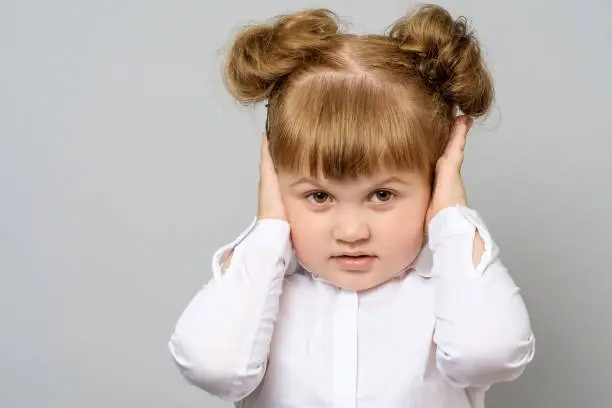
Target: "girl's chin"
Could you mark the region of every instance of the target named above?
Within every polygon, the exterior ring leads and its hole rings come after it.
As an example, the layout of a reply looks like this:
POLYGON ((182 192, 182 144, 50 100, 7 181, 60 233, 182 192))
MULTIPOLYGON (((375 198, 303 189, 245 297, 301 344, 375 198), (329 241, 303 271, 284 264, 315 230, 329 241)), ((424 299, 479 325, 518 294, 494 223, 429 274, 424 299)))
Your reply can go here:
POLYGON ((360 271, 353 271, 335 270, 324 274, 318 275, 317 278, 341 289, 360 292, 373 289, 387 282, 395 277, 395 275, 383 274, 374 270, 366 272, 360 271))
POLYGON ((358 270, 347 270, 343 268, 342 263, 338 264, 334 259, 330 259, 328 264, 324 265, 320 268, 316 268, 320 273, 315 272, 315 270, 309 268, 298 258, 299 265, 305 270, 310 273, 316 278, 341 289, 360 292, 373 289, 393 279, 404 275, 405 267, 392 272, 381 270, 381 266, 376 258, 369 267, 361 269, 359 268, 352 268, 358 270))

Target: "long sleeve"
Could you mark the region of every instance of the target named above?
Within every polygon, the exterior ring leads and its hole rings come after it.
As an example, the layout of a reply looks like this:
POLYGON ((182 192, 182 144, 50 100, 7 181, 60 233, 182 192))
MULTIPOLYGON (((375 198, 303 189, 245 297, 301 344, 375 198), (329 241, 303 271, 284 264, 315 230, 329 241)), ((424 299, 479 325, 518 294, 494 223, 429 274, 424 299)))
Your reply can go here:
POLYGON ((535 341, 528 313, 518 288, 499 258, 499 252, 478 212, 463 206, 445 208, 433 218, 429 225, 429 244, 433 254, 432 276, 435 294, 436 327, 434 333, 434 341, 437 345, 436 358, 438 368, 450 383, 459 387, 487 387, 495 383, 516 379, 534 357, 535 341), (472 259, 473 244, 476 231, 481 235, 485 245, 485 250, 476 268, 472 259))
POLYGON ((180 371, 188 381, 213 395, 232 402, 241 400, 253 391, 260 383, 264 375, 273 331, 278 312, 283 280, 291 259, 292 253, 288 222, 276 219, 265 219, 253 223, 233 242, 218 249, 213 256, 213 277, 194 297, 182 314, 168 343, 169 350, 180 371), (234 252, 230 266, 222 274, 221 265, 233 247, 234 252))

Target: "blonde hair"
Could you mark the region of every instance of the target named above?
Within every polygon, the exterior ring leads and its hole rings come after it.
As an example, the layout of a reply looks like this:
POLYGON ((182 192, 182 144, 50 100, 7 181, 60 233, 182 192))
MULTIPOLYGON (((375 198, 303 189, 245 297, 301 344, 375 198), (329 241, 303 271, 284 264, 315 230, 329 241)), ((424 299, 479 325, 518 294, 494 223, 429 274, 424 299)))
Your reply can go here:
POLYGON ((431 177, 436 162, 448 142, 453 120, 458 112, 475 117, 486 114, 493 100, 492 80, 484 64, 478 42, 463 17, 456 20, 441 6, 424 5, 392 24, 384 35, 359 35, 341 32, 337 14, 327 9, 308 9, 293 14, 277 16, 272 23, 247 26, 236 35, 226 60, 224 76, 227 89, 239 103, 248 104, 268 100, 267 130, 271 155, 276 167, 295 172, 307 172, 315 178, 321 171, 325 178, 344 179, 370 174, 380 168, 414 170, 431 177))

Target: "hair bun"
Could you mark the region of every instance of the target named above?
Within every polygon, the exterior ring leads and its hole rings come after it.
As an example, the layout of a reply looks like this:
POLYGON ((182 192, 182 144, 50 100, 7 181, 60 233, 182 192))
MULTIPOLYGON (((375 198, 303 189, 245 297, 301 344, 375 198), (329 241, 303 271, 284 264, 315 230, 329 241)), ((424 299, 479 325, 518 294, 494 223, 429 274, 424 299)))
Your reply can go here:
POLYGON ((479 43, 473 34, 469 30, 466 19, 462 16, 455 21, 444 8, 434 5, 420 6, 413 14, 396 21, 390 28, 388 36, 399 42, 399 47, 410 56, 414 68, 423 79, 427 87, 438 93, 450 105, 457 106, 464 114, 478 116, 487 112, 493 100, 493 87, 491 78, 482 59, 479 43))
POLYGON ((329 39, 340 31, 336 14, 327 9, 308 9, 292 14, 278 16, 274 23, 247 26, 237 34, 226 61, 225 70, 225 82, 230 93, 240 102, 251 103, 267 99, 278 81, 300 67, 306 62, 316 60, 317 52, 330 46, 329 39))

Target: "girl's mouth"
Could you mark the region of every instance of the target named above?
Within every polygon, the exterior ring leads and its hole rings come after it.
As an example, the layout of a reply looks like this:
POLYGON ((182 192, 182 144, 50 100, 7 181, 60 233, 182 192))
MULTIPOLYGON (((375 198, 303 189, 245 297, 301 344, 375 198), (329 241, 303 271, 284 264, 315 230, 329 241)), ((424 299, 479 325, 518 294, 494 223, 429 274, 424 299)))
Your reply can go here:
POLYGON ((371 255, 361 255, 353 256, 343 255, 334 257, 335 262, 341 269, 349 271, 366 271, 371 269, 373 263, 376 257, 371 255))

